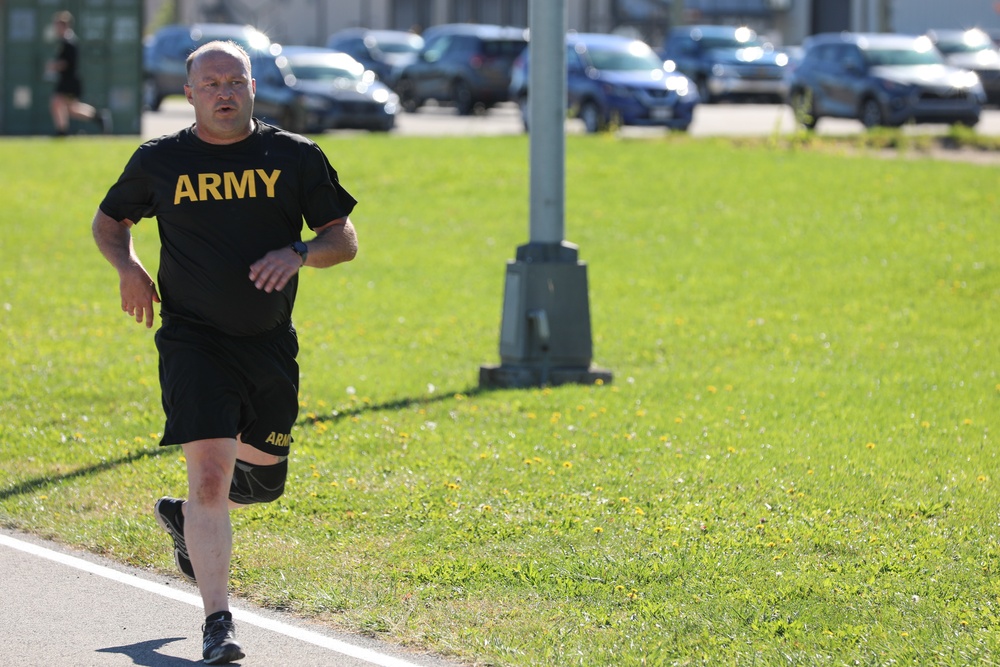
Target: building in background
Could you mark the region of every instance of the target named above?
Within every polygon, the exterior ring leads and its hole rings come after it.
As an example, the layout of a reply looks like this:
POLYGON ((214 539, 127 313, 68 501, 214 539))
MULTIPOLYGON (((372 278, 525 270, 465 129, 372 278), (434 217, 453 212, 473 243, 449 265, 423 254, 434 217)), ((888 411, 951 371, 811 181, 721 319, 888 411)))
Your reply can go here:
MULTIPOLYGON (((652 44, 659 44, 670 25, 699 23, 747 25, 778 45, 798 44, 810 34, 843 30, 884 32, 921 33, 932 28, 963 28, 977 26, 993 32, 1000 30, 1000 3, 989 0, 785 0, 566 0, 569 29, 582 32, 623 33, 636 35, 652 44)), ((468 22, 528 26, 529 0, 146 0, 147 33, 167 22, 221 21, 251 24, 267 33, 274 41, 290 44, 322 45, 331 33, 350 26, 418 31, 441 23, 468 22)))

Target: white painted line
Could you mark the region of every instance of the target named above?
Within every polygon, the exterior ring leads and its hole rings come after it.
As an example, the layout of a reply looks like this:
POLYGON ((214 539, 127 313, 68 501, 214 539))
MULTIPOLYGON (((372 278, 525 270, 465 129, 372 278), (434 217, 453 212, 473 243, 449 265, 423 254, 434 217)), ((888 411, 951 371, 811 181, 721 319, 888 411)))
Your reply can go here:
MULTIPOLYGON (((9 547, 161 596, 201 608, 202 602, 201 597, 153 582, 81 559, 0 534, 0 545, 9 547)), ((251 612, 233 608, 234 619, 357 659, 382 667, 421 667, 416 664, 342 641, 279 621, 272 620, 251 612)))

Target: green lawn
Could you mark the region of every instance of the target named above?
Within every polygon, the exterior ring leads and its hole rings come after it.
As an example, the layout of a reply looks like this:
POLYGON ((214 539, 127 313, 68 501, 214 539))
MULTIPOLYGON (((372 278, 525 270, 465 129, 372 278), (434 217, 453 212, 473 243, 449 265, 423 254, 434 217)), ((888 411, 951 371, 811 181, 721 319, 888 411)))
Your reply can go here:
MULTIPOLYGON (((321 143, 360 204, 354 215, 362 249, 354 263, 325 271, 305 270, 295 315, 302 348, 302 408, 286 495, 276 503, 235 514, 234 593, 242 598, 471 663, 505 665, 968 665, 1000 662, 1000 471, 996 451, 1000 397, 1000 167, 892 158, 678 137, 633 142, 610 136, 568 137, 566 234, 588 266, 595 363, 615 373, 611 385, 479 391, 478 366, 497 362, 505 264, 528 236, 527 138, 325 137, 321 143)), ((137 142, 124 139, 1 141, 0 287, 0 525, 25 530, 141 567, 174 572, 168 539, 151 518, 156 497, 186 492, 180 450, 156 447, 162 424, 152 334, 120 312, 116 274, 97 252, 88 229, 94 210, 137 142)), ((148 267, 157 265, 155 221, 136 227, 137 246, 148 267)))

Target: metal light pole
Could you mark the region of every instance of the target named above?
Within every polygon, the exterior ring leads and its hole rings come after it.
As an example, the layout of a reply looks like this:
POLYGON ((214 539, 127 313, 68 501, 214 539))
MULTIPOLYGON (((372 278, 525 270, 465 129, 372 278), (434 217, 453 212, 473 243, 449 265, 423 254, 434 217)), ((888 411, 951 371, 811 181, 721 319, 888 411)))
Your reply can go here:
POLYGON ((611 382, 611 371, 592 367, 592 348, 586 265, 578 260, 578 247, 564 240, 566 76, 565 50, 566 18, 565 0, 531 0, 529 21, 531 48, 529 80, 530 156, 530 242, 517 248, 516 260, 507 263, 500 341, 501 364, 480 366, 480 385, 488 387, 520 387, 580 383, 611 382))

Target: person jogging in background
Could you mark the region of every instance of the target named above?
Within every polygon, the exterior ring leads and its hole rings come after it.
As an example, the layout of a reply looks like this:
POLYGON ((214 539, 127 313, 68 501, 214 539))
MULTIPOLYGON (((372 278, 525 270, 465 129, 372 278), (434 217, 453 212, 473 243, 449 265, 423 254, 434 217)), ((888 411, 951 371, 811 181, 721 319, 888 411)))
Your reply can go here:
POLYGON ((48 63, 47 70, 56 80, 55 86, 50 102, 50 109, 56 135, 62 137, 68 134, 71 117, 97 123, 102 132, 110 132, 110 114, 107 110, 99 111, 94 107, 81 101, 83 86, 78 72, 79 60, 79 52, 75 35, 72 30, 73 16, 68 10, 56 13, 52 24, 59 41, 59 49, 55 58, 48 63))
POLYGON ((204 604, 203 655, 206 664, 227 663, 245 656, 237 641, 228 598, 232 537, 229 510, 252 503, 273 501, 283 494, 298 403, 297 337, 291 319, 301 267, 325 268, 352 260, 357 252, 357 235, 349 217, 357 201, 344 189, 323 151, 312 141, 253 118, 255 86, 247 53, 235 43, 215 41, 198 48, 187 60, 188 78, 184 93, 196 112, 194 125, 140 145, 99 206, 91 226, 98 248, 119 274, 122 310, 147 327, 154 325, 154 303, 160 303, 161 324, 155 336, 166 425, 161 445, 181 445, 187 465, 188 500, 166 497, 155 502, 154 518, 172 537, 175 560, 182 574, 197 584, 204 604), (135 253, 130 229, 143 218, 156 216, 161 244, 158 282, 152 279, 135 253), (316 235, 302 242, 303 221, 316 235))

